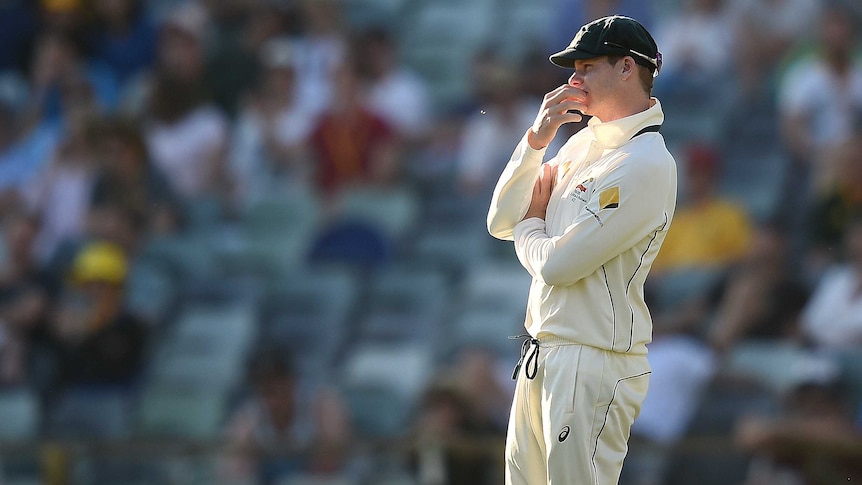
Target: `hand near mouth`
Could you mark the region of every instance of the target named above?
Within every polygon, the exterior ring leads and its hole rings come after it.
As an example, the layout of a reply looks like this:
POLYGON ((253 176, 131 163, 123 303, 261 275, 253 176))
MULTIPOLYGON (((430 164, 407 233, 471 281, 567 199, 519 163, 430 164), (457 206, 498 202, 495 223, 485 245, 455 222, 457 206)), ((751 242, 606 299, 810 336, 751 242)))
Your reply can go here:
POLYGON ((586 106, 586 92, 570 85, 565 84, 546 94, 537 116, 528 135, 528 142, 532 148, 537 149, 545 148, 552 141, 558 130, 563 124, 581 121, 583 117, 582 113, 586 106))

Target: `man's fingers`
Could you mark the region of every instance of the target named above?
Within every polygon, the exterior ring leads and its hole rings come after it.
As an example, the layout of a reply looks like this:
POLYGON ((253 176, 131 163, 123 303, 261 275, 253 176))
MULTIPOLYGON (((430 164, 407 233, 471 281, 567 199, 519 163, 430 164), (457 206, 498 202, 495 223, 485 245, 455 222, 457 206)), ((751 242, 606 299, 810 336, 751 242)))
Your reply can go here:
POLYGON ((545 101, 545 105, 549 107, 560 103, 570 98, 581 99, 583 95, 583 91, 577 88, 567 85, 565 85, 558 89, 547 93, 551 96, 546 96, 545 101))
POLYGON ((560 103, 553 107, 549 108, 549 112, 552 111, 558 114, 567 112, 571 110, 575 110, 580 111, 586 107, 581 103, 574 100, 567 100, 560 103))
POLYGON ((562 125, 563 124, 582 121, 583 115, 576 112, 570 113, 564 113, 558 116, 563 120, 559 123, 562 125))
POLYGON ((559 86, 553 90, 547 93, 544 97, 545 100, 549 100, 554 98, 555 96, 564 91, 565 91, 568 86, 569 85, 564 84, 559 86))
POLYGON ((582 121, 583 117, 580 113, 572 112, 564 112, 566 113, 554 114, 548 116, 548 124, 558 127, 564 124, 569 123, 582 121))
POLYGON ((543 167, 543 171, 541 181, 541 194, 545 199, 549 199, 553 181, 553 167, 546 163, 543 167))
POLYGON ((558 169, 559 167, 558 165, 554 165, 551 169, 551 182, 550 191, 552 192, 557 182, 558 169))

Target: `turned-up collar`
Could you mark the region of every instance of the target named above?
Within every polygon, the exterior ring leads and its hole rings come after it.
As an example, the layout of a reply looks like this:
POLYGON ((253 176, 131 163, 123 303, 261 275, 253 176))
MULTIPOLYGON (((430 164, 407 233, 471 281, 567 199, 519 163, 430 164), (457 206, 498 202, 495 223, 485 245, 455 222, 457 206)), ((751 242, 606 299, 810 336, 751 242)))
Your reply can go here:
POLYGON ((645 127, 653 125, 662 125, 664 117, 660 102, 654 97, 650 99, 650 108, 644 111, 619 119, 609 122, 601 122, 598 118, 594 117, 589 120, 588 125, 592 131, 594 139, 604 148, 618 148, 627 142, 636 134, 645 127))

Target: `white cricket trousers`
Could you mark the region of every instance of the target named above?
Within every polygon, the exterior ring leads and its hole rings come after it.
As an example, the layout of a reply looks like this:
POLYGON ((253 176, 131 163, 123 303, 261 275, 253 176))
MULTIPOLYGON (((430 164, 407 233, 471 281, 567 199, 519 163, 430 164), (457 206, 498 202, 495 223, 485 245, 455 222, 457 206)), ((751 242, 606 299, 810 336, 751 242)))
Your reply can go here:
POLYGON ((505 484, 513 485, 617 485, 628 446, 631 426, 639 413, 648 388, 650 369, 646 356, 617 353, 578 344, 554 337, 540 339, 537 363, 525 362, 518 372, 516 387, 508 428, 505 453, 505 484), (534 379, 526 377, 534 372, 534 379))

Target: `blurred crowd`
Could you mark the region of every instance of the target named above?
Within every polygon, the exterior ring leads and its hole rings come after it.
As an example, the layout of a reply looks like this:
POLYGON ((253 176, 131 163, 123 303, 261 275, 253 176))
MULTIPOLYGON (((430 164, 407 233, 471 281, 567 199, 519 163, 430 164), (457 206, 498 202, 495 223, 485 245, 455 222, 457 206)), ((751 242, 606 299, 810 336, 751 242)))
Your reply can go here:
MULTIPOLYGON (((0 411, 0 483, 139 483, 484 485, 501 483, 502 451, 518 344, 506 337, 522 333, 527 284, 510 245, 488 237, 483 223, 493 184, 534 117, 542 95, 565 81, 568 74, 546 61, 587 21, 612 13, 632 15, 653 31, 665 62, 654 89, 667 114, 662 133, 680 168, 678 212, 646 287, 655 325, 651 390, 634 430, 623 485, 820 485, 862 480, 862 37, 862 4, 850 0, 201 0, 0 0, 0 411)), ((583 126, 565 127, 550 151, 583 126)))

